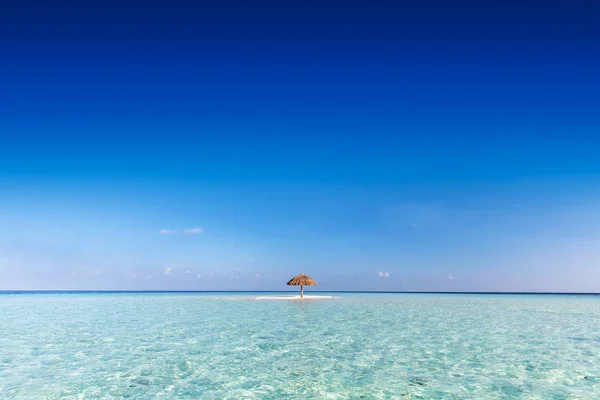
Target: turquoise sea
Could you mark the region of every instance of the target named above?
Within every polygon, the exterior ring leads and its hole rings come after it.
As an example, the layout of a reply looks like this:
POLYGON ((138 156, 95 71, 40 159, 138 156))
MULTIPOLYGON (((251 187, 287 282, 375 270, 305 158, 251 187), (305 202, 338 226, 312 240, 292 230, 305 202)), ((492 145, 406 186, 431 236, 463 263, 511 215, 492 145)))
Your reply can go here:
POLYGON ((0 293, 0 399, 408 399, 600 399, 600 296, 536 295, 386 294, 332 294, 339 298, 314 300, 256 300, 257 296, 275 295, 246 293, 74 293, 18 294, 0 293))

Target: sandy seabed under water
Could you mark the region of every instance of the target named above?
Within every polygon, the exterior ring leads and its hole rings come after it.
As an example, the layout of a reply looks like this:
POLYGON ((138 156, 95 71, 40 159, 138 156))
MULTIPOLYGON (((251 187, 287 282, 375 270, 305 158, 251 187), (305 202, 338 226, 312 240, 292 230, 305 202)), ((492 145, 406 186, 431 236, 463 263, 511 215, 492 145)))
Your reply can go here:
POLYGON ((600 296, 536 295, 333 293, 312 291, 299 300, 299 290, 284 292, 224 293, 68 293, 0 294, 0 400, 74 399, 251 400, 281 399, 290 400, 322 399, 335 400, 415 400, 552 400, 600 400, 600 296))

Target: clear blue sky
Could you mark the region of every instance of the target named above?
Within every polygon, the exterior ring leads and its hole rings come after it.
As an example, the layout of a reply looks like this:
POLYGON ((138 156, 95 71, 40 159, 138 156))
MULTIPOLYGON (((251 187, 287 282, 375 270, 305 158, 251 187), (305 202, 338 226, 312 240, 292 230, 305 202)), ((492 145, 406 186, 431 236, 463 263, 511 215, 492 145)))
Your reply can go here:
POLYGON ((303 268, 327 290, 600 291, 600 27, 600 6, 594 1, 391 2, 74 2, 42 3, 15 1, 2 6, 0 27, 0 289, 286 289, 284 282, 303 268))

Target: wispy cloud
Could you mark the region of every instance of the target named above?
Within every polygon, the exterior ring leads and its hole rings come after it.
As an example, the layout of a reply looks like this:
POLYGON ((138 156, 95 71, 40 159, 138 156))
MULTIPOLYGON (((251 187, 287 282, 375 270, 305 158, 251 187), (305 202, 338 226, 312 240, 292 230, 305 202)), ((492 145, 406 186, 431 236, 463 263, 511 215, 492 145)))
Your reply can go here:
POLYGON ((407 203, 389 206, 383 209, 382 212, 383 222, 392 227, 406 229, 419 229, 423 226, 432 226, 443 221, 445 217, 445 210, 440 204, 434 203, 407 203))
POLYGON ((449 280, 454 280, 454 276, 451 275, 449 276, 448 277, 449 280))
POLYGON ((256 273, 256 278, 259 279, 261 278, 261 275, 258 273, 256 273))
POLYGON ((201 227, 194 227, 192 228, 188 228, 184 230, 184 234, 190 235, 194 235, 203 233, 204 229, 201 227))
POLYGON ((256 261, 255 259, 249 259, 248 262, 253 263, 257 262, 256 261))
MULTIPOLYGON (((204 232, 204 229, 201 227, 195 226, 197 227, 188 228, 184 229, 181 233, 186 235, 195 235, 200 234, 204 232)), ((175 230, 167 229, 160 229, 158 233, 164 235, 172 235, 179 234, 180 232, 179 231, 175 230)))
POLYGON ((168 267, 170 268, 165 268, 164 271, 164 275, 170 275, 172 272, 172 268, 168 267))
POLYGON ((193 272, 189 269, 186 269, 185 274, 190 274, 193 272))
POLYGON ((101 275, 102 271, 95 269, 80 269, 78 270, 73 270, 71 273, 72 276, 80 277, 89 276, 101 275))
POLYGON ((204 277, 200 274, 197 274, 196 276, 197 280, 200 280, 204 277))
POLYGON ((386 278, 390 276, 389 272, 378 272, 378 276, 380 277, 384 277, 386 278))
POLYGON ((149 280, 153 278, 153 274, 146 274, 142 272, 137 273, 135 272, 127 272, 123 274, 123 275, 129 278, 138 279, 145 279, 149 280))

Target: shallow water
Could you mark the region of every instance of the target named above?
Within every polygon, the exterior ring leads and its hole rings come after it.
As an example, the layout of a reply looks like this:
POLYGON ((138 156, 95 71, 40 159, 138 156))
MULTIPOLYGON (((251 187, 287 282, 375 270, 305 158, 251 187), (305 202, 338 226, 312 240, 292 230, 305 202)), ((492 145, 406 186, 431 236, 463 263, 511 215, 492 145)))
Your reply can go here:
POLYGON ((339 298, 302 301, 258 301, 255 294, 93 294, 0 294, 0 399, 13 399, 363 399, 600 399, 600 296, 582 296, 386 294, 336 294, 339 298))

